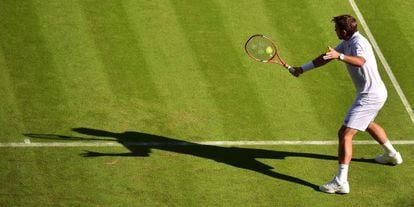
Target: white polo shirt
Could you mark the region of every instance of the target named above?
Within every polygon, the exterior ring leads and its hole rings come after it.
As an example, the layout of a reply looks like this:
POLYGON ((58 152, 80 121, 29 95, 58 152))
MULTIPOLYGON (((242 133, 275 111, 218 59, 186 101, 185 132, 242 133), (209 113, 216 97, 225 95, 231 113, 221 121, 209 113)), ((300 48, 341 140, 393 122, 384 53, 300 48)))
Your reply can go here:
POLYGON ((335 48, 337 51, 346 55, 355 56, 359 56, 363 57, 366 61, 362 67, 358 67, 348 64, 346 64, 349 73, 352 79, 358 93, 358 96, 370 99, 379 100, 385 100, 387 97, 387 91, 378 71, 376 60, 371 45, 366 38, 362 36, 359 32, 355 32, 352 37, 348 40, 343 41, 335 48))

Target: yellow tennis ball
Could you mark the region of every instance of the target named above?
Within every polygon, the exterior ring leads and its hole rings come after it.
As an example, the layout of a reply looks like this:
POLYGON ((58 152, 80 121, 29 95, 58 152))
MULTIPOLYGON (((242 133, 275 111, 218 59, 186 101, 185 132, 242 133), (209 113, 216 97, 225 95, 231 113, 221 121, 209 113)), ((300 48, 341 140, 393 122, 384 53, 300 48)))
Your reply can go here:
POLYGON ((271 54, 273 51, 273 49, 269 46, 268 46, 265 51, 266 51, 267 54, 271 54))

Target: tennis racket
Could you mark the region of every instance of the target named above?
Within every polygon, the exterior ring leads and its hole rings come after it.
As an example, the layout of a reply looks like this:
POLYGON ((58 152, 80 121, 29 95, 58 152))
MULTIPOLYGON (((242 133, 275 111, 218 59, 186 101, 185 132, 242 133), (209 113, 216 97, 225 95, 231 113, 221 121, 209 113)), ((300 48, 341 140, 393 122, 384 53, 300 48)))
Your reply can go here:
POLYGON ((284 61, 279 55, 278 50, 274 42, 268 37, 264 35, 260 34, 257 34, 250 37, 245 44, 245 50, 249 57, 250 57, 254 60, 259 62, 270 63, 275 63, 280 65, 284 67, 290 71, 294 69, 285 62, 284 61), (274 59, 277 58, 277 60, 274 59))

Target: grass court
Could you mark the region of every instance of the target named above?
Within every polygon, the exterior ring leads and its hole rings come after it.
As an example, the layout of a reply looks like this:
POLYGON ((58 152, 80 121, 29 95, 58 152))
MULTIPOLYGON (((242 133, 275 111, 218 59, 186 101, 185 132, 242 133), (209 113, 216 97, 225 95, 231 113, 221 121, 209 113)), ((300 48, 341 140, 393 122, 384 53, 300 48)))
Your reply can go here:
MULTIPOLYGON (((262 33, 274 38, 283 59, 291 65, 300 66, 339 43, 331 18, 341 14, 356 15, 349 2, 341 0, 255 1, 121 0, 59 0, 53 1, 31 0, 0 0, 0 166, 0 206, 413 206, 414 173, 413 145, 394 145, 403 154, 404 164, 394 167, 372 163, 372 159, 383 151, 380 146, 368 144, 355 145, 349 176, 351 193, 345 196, 324 194, 314 189, 334 178, 337 168, 336 145, 298 145, 206 144, 212 141, 222 141, 226 143, 256 141, 334 141, 347 110, 355 97, 355 90, 343 63, 336 61, 296 78, 278 66, 253 62, 244 52, 244 43, 251 34, 262 33), (44 147, 34 147, 37 142, 44 147)), ((385 0, 372 1, 355 0, 410 105, 414 106, 414 69, 411 55, 414 51, 413 3, 409 1, 385 0)), ((414 141, 414 124, 381 63, 377 60, 381 75, 388 89, 388 100, 376 120, 384 127, 391 141, 414 141)), ((371 140, 367 133, 358 133, 355 141, 371 140)), ((359 31, 366 34, 360 24, 359 31)))

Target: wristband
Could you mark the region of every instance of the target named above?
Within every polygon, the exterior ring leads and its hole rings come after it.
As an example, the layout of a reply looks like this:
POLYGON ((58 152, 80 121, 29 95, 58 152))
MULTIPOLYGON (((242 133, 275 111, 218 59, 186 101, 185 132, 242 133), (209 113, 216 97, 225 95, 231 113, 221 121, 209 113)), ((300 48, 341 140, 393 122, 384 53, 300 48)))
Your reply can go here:
POLYGON ((314 66, 313 62, 314 61, 311 61, 307 63, 302 66, 301 67, 303 71, 304 72, 308 71, 316 67, 314 66))

